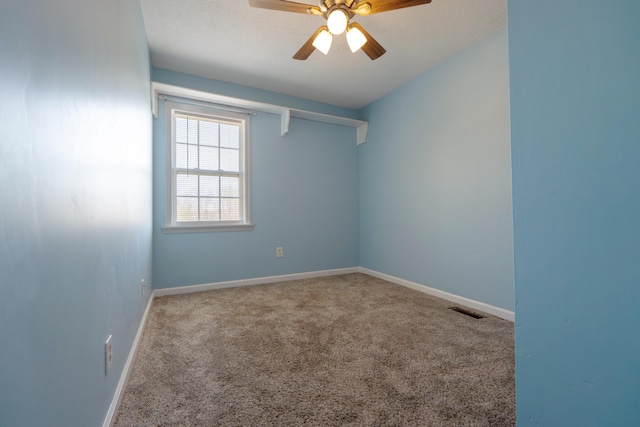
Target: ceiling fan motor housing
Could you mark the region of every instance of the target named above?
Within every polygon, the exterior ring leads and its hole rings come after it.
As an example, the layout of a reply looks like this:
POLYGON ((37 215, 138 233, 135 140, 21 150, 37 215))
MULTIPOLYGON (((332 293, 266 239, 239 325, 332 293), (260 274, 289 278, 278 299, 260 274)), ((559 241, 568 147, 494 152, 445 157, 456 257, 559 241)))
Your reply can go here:
POLYGON ((347 0, 346 1, 342 0, 325 0, 323 3, 326 9, 326 12, 324 12, 324 17, 327 19, 332 12, 338 9, 342 10, 347 16, 350 20, 355 14, 351 9, 351 5, 355 2, 347 0))

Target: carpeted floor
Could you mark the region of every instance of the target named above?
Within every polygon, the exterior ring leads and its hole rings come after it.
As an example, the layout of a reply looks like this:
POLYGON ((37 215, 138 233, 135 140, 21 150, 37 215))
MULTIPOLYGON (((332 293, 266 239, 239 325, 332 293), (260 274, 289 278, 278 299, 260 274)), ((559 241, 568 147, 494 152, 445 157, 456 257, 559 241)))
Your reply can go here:
POLYGON ((157 426, 509 426, 515 425, 515 404, 513 323, 491 316, 475 319, 448 309, 453 304, 361 273, 273 284, 235 288, 157 298, 154 302, 115 424, 120 427, 157 426))

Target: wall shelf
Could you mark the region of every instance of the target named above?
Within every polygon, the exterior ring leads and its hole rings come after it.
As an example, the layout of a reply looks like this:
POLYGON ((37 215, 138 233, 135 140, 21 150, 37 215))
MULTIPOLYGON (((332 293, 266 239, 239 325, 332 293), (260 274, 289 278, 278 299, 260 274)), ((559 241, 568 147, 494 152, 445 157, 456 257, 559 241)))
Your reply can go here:
POLYGON ((368 129, 368 122, 359 120, 292 108, 222 95, 156 82, 151 82, 151 98, 153 117, 157 119, 158 113, 158 100, 160 95, 173 96, 206 102, 223 106, 246 109, 280 115, 281 117, 281 136, 287 135, 289 129, 290 119, 295 118, 331 124, 356 128, 357 145, 363 144, 366 140, 368 129))

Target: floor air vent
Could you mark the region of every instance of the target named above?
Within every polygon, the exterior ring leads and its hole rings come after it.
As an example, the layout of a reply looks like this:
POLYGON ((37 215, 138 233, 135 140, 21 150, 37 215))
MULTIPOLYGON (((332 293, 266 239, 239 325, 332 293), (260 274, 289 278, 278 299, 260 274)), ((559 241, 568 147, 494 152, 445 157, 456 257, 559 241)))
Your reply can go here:
POLYGON ((454 307, 456 306, 452 307, 448 307, 452 310, 465 315, 476 319, 480 319, 485 317, 485 316, 468 310, 460 307, 454 307))

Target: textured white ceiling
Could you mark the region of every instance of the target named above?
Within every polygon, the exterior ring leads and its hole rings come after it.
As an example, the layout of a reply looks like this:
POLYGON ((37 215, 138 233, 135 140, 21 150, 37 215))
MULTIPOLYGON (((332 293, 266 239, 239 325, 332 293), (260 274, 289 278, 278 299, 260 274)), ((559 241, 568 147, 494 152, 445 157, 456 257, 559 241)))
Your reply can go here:
MULTIPOLYGON (((362 52, 350 53, 344 35, 336 36, 327 56, 316 50, 306 61, 293 60, 292 56, 325 20, 316 16, 254 8, 250 7, 247 0, 141 0, 144 18, 154 67, 162 68, 351 108, 361 108, 422 73, 456 52, 483 38, 506 24, 506 0, 435 0, 429 4, 355 18, 388 52, 373 62, 362 52)), ((314 0, 301 0, 300 3, 318 5, 314 0)))

